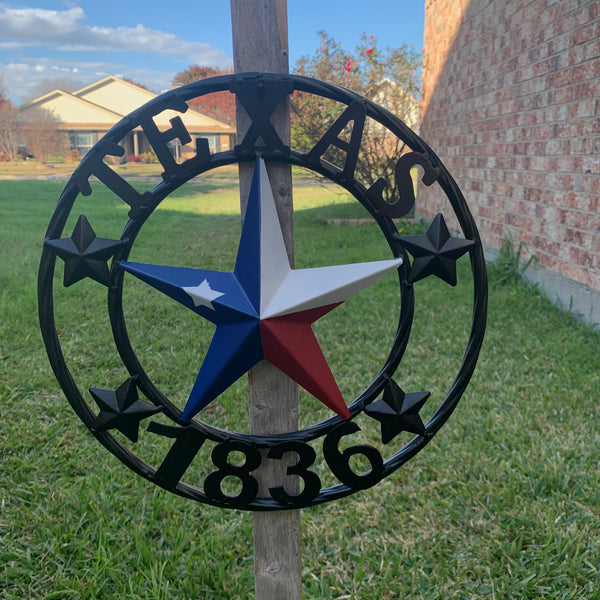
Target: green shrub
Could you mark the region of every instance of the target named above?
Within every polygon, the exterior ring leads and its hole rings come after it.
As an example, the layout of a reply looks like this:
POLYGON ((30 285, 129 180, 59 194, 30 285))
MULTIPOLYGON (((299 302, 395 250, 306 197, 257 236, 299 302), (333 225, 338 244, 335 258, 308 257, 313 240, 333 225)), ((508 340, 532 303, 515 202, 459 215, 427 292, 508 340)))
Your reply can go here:
POLYGON ((523 256, 527 246, 523 240, 517 245, 511 235, 504 242, 502 246, 498 257, 493 264, 498 273, 498 282, 503 283, 522 282, 526 281, 525 274, 526 270, 533 264, 537 263, 537 257, 532 253, 526 260, 523 256))

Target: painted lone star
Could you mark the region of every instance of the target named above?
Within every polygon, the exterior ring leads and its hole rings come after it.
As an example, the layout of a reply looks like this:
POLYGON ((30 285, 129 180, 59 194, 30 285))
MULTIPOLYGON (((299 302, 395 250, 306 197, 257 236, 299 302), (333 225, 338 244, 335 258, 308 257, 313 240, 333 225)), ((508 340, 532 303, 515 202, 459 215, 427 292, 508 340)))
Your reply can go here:
POLYGON ((223 295, 223 292, 219 292, 215 290, 211 289, 210 285, 205 278, 198 286, 192 287, 187 287, 181 288, 192 298, 195 307, 204 306, 215 311, 212 301, 223 295))
POLYGON ((101 431, 112 429, 117 429, 133 442, 137 442, 140 421, 158 412, 162 409, 150 403, 139 399, 135 378, 129 378, 115 391, 94 388, 90 388, 90 393, 100 408, 100 412, 92 426, 92 430, 101 431))
POLYGON ((70 238, 51 240, 46 240, 45 245, 54 249, 57 255, 65 261, 63 284, 67 287, 87 277, 105 285, 110 286, 110 275, 107 263, 122 244, 121 240, 98 238, 85 216, 81 214, 70 238))
POLYGON ((422 235, 410 236, 403 236, 399 238, 406 249, 413 255, 414 259, 409 276, 409 282, 413 283, 430 275, 436 276, 453 286, 457 285, 456 266, 456 261, 474 245, 474 241, 451 237, 442 214, 438 213, 430 225, 426 233, 422 235))
POLYGON ((235 266, 233 273, 125 262, 120 263, 122 268, 215 324, 216 330, 181 417, 183 421, 188 421, 261 360, 265 358, 344 419, 350 418, 350 413, 311 327, 312 323, 401 264, 402 258, 364 263, 294 270, 290 266, 264 162, 260 159, 256 165, 235 266), (204 290, 195 297, 190 288, 204 290))

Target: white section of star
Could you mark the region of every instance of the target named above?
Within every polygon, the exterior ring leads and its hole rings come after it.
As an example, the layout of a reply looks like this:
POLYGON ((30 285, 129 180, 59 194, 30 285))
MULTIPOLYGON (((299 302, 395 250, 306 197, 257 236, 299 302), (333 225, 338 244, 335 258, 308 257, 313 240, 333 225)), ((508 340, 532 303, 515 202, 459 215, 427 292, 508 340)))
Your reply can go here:
POLYGON ((402 258, 389 260, 297 270, 291 270, 282 281, 271 301, 262 314, 262 318, 268 318, 290 314, 346 301, 350 298, 376 281, 386 273, 395 269, 402 263, 402 258))
POLYGON ((212 301, 224 295, 224 293, 211 289, 210 285, 207 279, 204 279, 199 285, 192 287, 185 287, 181 288, 192 298, 195 307, 202 306, 206 307, 214 311, 215 309, 212 303, 212 301))
POLYGON ((260 181, 261 185, 260 190, 260 266, 261 294, 260 313, 262 319, 271 316, 268 312, 268 308, 288 274, 292 271, 290 265, 272 191, 264 162, 260 160, 260 167, 261 172, 260 181))
POLYGON ((386 273, 399 267, 403 262, 402 258, 370 262, 305 269, 291 269, 286 251, 283 237, 265 165, 261 159, 260 163, 261 175, 261 218, 260 231, 261 295, 260 318, 265 319, 303 311, 345 301, 373 283, 386 273))

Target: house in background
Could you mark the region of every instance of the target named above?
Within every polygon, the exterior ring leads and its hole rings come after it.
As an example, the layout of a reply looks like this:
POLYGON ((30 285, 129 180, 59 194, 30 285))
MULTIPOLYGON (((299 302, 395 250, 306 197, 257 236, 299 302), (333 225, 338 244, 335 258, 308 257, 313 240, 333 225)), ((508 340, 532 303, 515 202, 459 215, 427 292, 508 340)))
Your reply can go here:
MULTIPOLYGON (((44 109, 52 113, 59 122, 58 128, 68 135, 70 149, 84 155, 105 133, 125 116, 158 95, 142 87, 114 76, 108 76, 79 90, 70 93, 58 89, 32 100, 22 107, 23 112, 35 108, 44 109)), ((195 153, 195 140, 200 137, 208 139, 210 152, 228 151, 233 145, 235 130, 230 126, 190 109, 184 114, 171 110, 166 110, 155 117, 155 123, 161 131, 171 129, 170 119, 179 115, 192 139, 192 143, 182 146, 177 139, 170 143, 175 157, 184 159, 195 153)), ((137 128, 119 143, 125 148, 125 157, 132 155, 138 156, 152 149, 141 128, 137 128)))

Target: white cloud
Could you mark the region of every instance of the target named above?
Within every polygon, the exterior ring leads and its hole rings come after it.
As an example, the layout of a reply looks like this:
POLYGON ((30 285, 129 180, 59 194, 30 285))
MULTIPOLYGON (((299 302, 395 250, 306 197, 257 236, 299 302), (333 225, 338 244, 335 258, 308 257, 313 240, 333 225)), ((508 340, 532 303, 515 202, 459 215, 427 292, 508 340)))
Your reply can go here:
POLYGON ((85 17, 85 12, 80 6, 61 11, 35 8, 12 8, 0 3, 0 37, 21 43, 57 44, 59 50, 80 52, 91 51, 121 51, 157 54, 162 56, 183 55, 193 62, 218 66, 224 66, 231 61, 226 53, 209 44, 184 40, 173 34, 148 28, 142 25, 134 27, 117 27, 117 28, 86 26, 80 23, 85 17))
POLYGON ((91 26, 85 23, 86 15, 82 7, 76 6, 62 10, 49 10, 38 8, 14 8, 0 0, 0 50, 13 51, 23 47, 36 48, 36 56, 16 56, 0 64, 0 78, 11 99, 17 103, 30 96, 35 87, 42 80, 70 76, 85 86, 109 74, 119 73, 158 92, 169 88, 175 72, 133 68, 123 63, 127 60, 85 61, 85 52, 110 52, 106 56, 117 56, 116 52, 145 54, 151 56, 172 56, 181 64, 207 64, 217 66, 227 66, 232 63, 227 54, 211 45, 182 39, 175 35, 140 25, 133 27, 103 27, 91 26))
POLYGON ((36 44, 24 42, 0 42, 0 50, 12 50, 21 49, 27 47, 33 46, 36 44))
POLYGON ((123 51, 141 53, 154 53, 162 56, 177 55, 184 55, 195 63, 225 66, 230 60, 225 53, 209 44, 182 40, 176 35, 147 28, 141 24, 133 28, 124 27, 112 28, 91 27, 86 29, 84 36, 71 37, 68 43, 60 45, 59 49, 66 51, 123 51))
POLYGON ((71 78, 84 86, 94 82, 110 74, 119 74, 141 83, 157 93, 169 88, 175 73, 171 72, 148 69, 135 69, 122 64, 103 62, 59 61, 42 58, 32 59, 32 63, 18 62, 6 64, 0 64, 0 79, 2 86, 8 93, 11 100, 19 104, 30 97, 36 86, 44 79, 71 78))
POLYGON ((0 8, 0 36, 11 39, 22 40, 31 40, 39 42, 45 42, 60 41, 80 27, 77 22, 85 16, 83 9, 79 7, 72 8, 64 11, 49 10, 34 8, 11 8, 1 3, 0 8))

